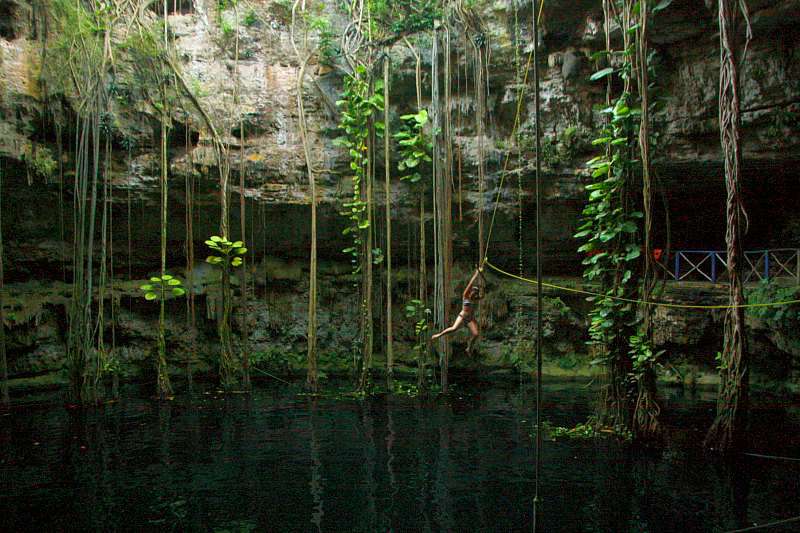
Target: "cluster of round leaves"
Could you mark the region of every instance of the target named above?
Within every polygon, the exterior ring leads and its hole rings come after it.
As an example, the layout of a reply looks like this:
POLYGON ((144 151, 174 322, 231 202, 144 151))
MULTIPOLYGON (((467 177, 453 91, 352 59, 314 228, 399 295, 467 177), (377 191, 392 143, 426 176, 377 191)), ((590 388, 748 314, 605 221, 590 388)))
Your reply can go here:
POLYGON ((415 184, 422 180, 421 168, 423 164, 431 162, 432 143, 425 131, 425 127, 429 120, 427 109, 421 109, 418 113, 405 115, 400 117, 404 122, 403 127, 393 136, 399 141, 401 158, 397 170, 408 173, 400 179, 415 184))
POLYGON ((155 276, 150 278, 150 283, 140 286, 140 290, 144 291, 145 299, 149 301, 160 300, 165 300, 170 297, 179 297, 185 295, 185 290, 182 286, 182 281, 168 274, 162 276, 155 276))
POLYGON ((204 242, 205 244, 220 255, 211 255, 206 258, 206 262, 210 264, 225 267, 229 265, 233 267, 241 266, 243 262, 243 256, 247 253, 247 249, 242 241, 230 241, 222 237, 214 235, 204 242))

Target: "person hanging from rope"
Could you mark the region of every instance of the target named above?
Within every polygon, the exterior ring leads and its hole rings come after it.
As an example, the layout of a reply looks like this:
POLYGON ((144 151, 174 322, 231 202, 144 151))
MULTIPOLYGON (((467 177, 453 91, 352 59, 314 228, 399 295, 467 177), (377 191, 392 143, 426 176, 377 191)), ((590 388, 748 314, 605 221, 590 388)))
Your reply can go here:
POLYGON ((483 297, 479 288, 475 283, 479 276, 483 279, 483 267, 478 267, 464 289, 463 296, 462 309, 452 326, 449 327, 431 337, 431 340, 436 340, 441 337, 457 331, 462 325, 466 326, 470 330, 471 336, 467 348, 467 353, 470 354, 479 336, 480 332, 474 313, 473 304, 483 297))

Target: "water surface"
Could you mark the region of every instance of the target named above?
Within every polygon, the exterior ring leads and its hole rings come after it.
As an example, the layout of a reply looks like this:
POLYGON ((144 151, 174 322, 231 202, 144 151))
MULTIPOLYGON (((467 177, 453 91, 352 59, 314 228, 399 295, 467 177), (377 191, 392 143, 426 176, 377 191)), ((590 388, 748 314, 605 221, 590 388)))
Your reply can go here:
MULTIPOLYGON (((179 394, 174 401, 161 403, 150 399, 146 388, 128 386, 121 401, 93 410, 65 410, 55 394, 16 406, 0 418, 0 514, 3 530, 351 531, 531 531, 534 471, 532 428, 534 388, 513 383, 457 383, 453 394, 433 399, 380 396, 365 400, 305 397, 296 389, 261 382, 252 395, 219 395, 213 390, 179 394)), ((731 468, 706 459, 697 445, 712 417, 711 397, 688 397, 673 392, 665 401, 664 420, 670 431, 667 446, 659 452, 636 451, 610 440, 545 442, 541 477, 543 530, 601 532, 720 531, 800 515, 800 463, 745 457, 731 468)), ((800 457, 800 408, 784 401, 762 401, 753 418, 754 451, 800 457)), ((557 425, 574 425, 590 414, 595 393, 578 383, 547 384, 543 418, 557 425)))

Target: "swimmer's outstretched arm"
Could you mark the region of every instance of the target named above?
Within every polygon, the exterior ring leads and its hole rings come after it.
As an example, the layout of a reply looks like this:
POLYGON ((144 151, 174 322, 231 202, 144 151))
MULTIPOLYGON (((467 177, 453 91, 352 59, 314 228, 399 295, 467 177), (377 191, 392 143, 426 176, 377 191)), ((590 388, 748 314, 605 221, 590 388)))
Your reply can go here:
POLYGON ((463 295, 463 299, 468 299, 470 291, 471 291, 475 281, 479 275, 482 275, 482 268, 478 268, 473 275, 464 290, 463 295))

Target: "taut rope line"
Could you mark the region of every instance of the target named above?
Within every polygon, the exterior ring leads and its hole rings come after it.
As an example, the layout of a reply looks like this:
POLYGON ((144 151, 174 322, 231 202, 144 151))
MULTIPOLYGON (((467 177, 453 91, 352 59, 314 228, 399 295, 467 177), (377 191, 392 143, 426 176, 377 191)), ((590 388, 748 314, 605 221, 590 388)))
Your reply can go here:
MULTIPOLYGON (((800 299, 789 300, 776 302, 755 303, 743 304, 738 306, 724 305, 710 305, 684 304, 654 301, 647 301, 636 299, 612 296, 595 292, 567 287, 545 282, 541 282, 542 287, 595 297, 602 298, 608 298, 613 300, 631 303, 669 308, 686 309, 715 310, 724 310, 738 307, 743 308, 764 308, 800 304, 800 299)), ((510 273, 496 266, 486 259, 484 263, 497 272, 503 275, 531 284, 537 285, 537 281, 510 273)))

